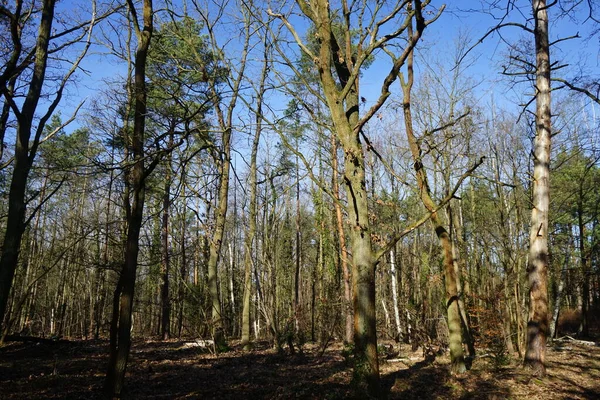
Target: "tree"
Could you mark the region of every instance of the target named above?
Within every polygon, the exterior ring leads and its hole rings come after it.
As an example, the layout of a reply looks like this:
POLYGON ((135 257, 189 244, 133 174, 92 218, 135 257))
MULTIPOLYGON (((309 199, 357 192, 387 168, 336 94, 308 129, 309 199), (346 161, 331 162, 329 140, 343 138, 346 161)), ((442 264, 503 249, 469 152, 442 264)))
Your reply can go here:
POLYGON ((170 256, 170 217, 172 198, 171 189, 174 179, 173 159, 171 149, 175 148, 175 136, 187 138, 193 134, 199 145, 198 152, 209 146, 209 136, 206 131, 208 124, 205 119, 216 99, 210 91, 209 79, 214 79, 217 84, 222 80, 223 70, 216 65, 216 57, 209 47, 207 37, 201 34, 204 25, 187 16, 177 20, 172 15, 170 21, 161 24, 154 34, 153 45, 149 54, 148 70, 149 88, 148 93, 149 127, 155 142, 166 141, 165 145, 168 153, 165 157, 164 189, 162 195, 161 248, 161 334, 165 340, 170 336, 171 309, 169 292, 170 256))
MULTIPOLYGON (((413 60, 414 56, 412 50, 407 58, 407 74, 406 78, 401 73, 400 81, 403 92, 403 107, 405 127, 408 142, 412 156, 417 181, 418 193, 424 206, 431 215, 431 222, 442 249, 443 269, 445 285, 445 297, 448 321, 450 354, 453 373, 462 373, 466 371, 464 352, 462 346, 463 338, 462 331, 467 322, 461 314, 459 298, 461 294, 459 290, 460 285, 458 271, 455 265, 455 254, 450 229, 446 227, 438 211, 442 207, 434 201, 423 161, 424 161, 423 152, 414 132, 411 108, 411 92, 414 80, 413 60)), ((456 124, 464 115, 448 122, 446 128, 456 124)), ((473 171, 483 162, 483 158, 468 171, 468 175, 473 171)), ((408 31, 409 38, 413 33, 413 27, 409 24, 408 31)))
MULTIPOLYGON (((243 5, 241 9, 243 30, 241 49, 236 49, 240 54, 240 58, 232 57, 228 59, 224 56, 223 49, 215 52, 216 58, 223 71, 223 79, 229 87, 230 91, 229 99, 223 96, 219 88, 221 81, 214 76, 208 78, 209 90, 214 100, 214 110, 216 117, 216 124, 221 134, 221 145, 216 161, 219 171, 218 195, 215 213, 214 230, 209 244, 208 275, 208 283, 211 301, 212 331, 217 351, 225 350, 227 346, 223 320, 224 316, 219 295, 218 280, 218 266, 223 240, 228 209, 229 187, 230 182, 232 137, 234 130, 234 114, 240 95, 247 64, 247 58, 250 47, 250 40, 253 34, 250 13, 247 5, 243 5)), ((213 49, 221 49, 216 30, 218 24, 210 19, 211 10, 204 10, 198 1, 193 1, 194 8, 198 16, 204 23, 208 31, 208 38, 213 49)), ((215 8, 218 16, 223 10, 223 6, 215 8)))
POLYGON ((250 334, 251 308, 252 278, 254 242, 256 234, 258 210, 257 191, 257 160, 259 145, 263 127, 263 106, 266 82, 270 67, 270 63, 271 47, 268 42, 268 36, 265 34, 263 41, 264 50, 263 57, 263 67, 261 73, 258 87, 256 91, 256 100, 254 136, 251 147, 248 183, 250 188, 248 222, 248 226, 245 235, 244 278, 243 306, 242 313, 242 326, 241 343, 245 350, 251 349, 250 334))
POLYGON ((110 353, 105 385, 106 394, 111 397, 119 398, 122 392, 131 343, 131 333, 132 315, 139 247, 139 240, 143 217, 143 211, 146 191, 145 180, 157 163, 144 167, 145 158, 144 143, 147 106, 146 77, 146 66, 149 48, 153 30, 153 5, 152 0, 144 0, 142 10, 143 26, 138 19, 138 13, 132 0, 128 0, 129 13, 137 39, 137 48, 135 57, 134 78, 134 120, 133 129, 127 143, 131 151, 132 164, 128 172, 126 186, 132 188, 131 199, 125 197, 126 205, 127 233, 123 267, 114 293, 113 315, 110 338, 110 353))
POLYGON ((397 78, 399 70, 418 41, 426 26, 436 19, 435 15, 429 22, 423 18, 423 9, 430 3, 418 1, 400 1, 384 5, 377 2, 371 11, 369 4, 362 4, 363 9, 355 9, 357 3, 342 2, 342 23, 340 35, 336 35, 333 30, 334 13, 329 2, 322 0, 296 2, 302 13, 314 27, 317 40, 316 51, 312 50, 306 45, 293 25, 281 14, 270 13, 279 18, 291 33, 300 49, 313 63, 318 72, 320 86, 323 92, 322 98, 329 109, 335 133, 344 151, 344 181, 348 203, 346 209, 350 223, 350 239, 352 255, 352 266, 354 317, 354 343, 355 347, 354 376, 359 391, 363 391, 376 398, 379 394, 379 368, 377 356, 377 342, 375 308, 375 269, 379 258, 373 247, 369 217, 368 192, 365 177, 365 158, 362 140, 363 128, 382 106, 390 95, 389 88, 397 78), (360 75, 370 57, 403 34, 415 18, 417 29, 403 48, 399 56, 395 57, 381 87, 381 94, 372 107, 361 116, 359 112, 360 105, 359 84, 360 75), (392 21, 397 24, 388 33, 382 34, 380 30, 392 21), (356 43, 351 43, 352 31, 359 32, 356 43), (370 17, 354 19, 353 14, 363 16, 366 11, 370 17))
POLYGON ((530 309, 527 327, 527 340, 524 364, 532 369, 534 374, 540 376, 546 376, 545 365, 546 343, 549 327, 549 318, 547 280, 549 261, 548 239, 549 229, 548 213, 550 198, 549 187, 550 165, 551 129, 551 93, 550 70, 550 46, 549 42, 547 5, 545 0, 532 0, 532 7, 535 26, 534 31, 536 59, 536 81, 535 88, 536 92, 535 135, 533 147, 533 198, 530 233, 530 245, 528 258, 529 304, 530 309))

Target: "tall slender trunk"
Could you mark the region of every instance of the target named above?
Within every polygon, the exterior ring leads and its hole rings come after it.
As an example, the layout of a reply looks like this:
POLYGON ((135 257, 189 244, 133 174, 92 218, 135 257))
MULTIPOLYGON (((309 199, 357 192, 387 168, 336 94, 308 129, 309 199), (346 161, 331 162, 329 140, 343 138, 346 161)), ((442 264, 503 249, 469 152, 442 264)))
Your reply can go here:
MULTIPOLYGON (((300 217, 300 188, 299 165, 299 160, 296 154, 295 170, 296 176, 296 199, 295 238, 295 263, 294 286, 293 308, 295 328, 295 333, 297 336, 300 332, 300 277, 301 261, 301 240, 300 217)), ((296 138, 296 152, 298 152, 298 141, 296 138)))
POLYGON ((268 71, 268 56, 269 50, 265 40, 264 55, 264 62, 259 85, 258 94, 256 102, 256 127, 251 149, 251 156, 249 172, 249 178, 250 194, 249 203, 248 226, 245 239, 244 278, 244 286, 242 318, 242 331, 241 344, 246 351, 251 349, 250 335, 252 275, 254 240, 256 234, 257 204, 257 159, 258 149, 262 132, 262 115, 263 95, 265 91, 265 84, 268 71))
POLYGON ((143 220, 143 211, 145 196, 145 180, 148 172, 144 167, 144 149, 145 121, 147 108, 146 101, 146 63, 148 51, 153 30, 153 9, 152 0, 143 0, 143 29, 140 28, 136 10, 132 0, 128 0, 129 11, 134 25, 138 42, 135 59, 134 74, 135 89, 134 122, 133 131, 130 139, 133 164, 129 172, 127 186, 131 186, 132 199, 126 198, 127 220, 127 231, 124 263, 114 296, 113 313, 113 320, 111 326, 111 337, 109 361, 105 383, 106 395, 115 398, 120 398, 122 392, 131 343, 132 314, 139 247, 139 237, 143 220))
POLYGON ((390 259, 390 270, 392 290, 392 297, 394 309, 394 314, 396 329, 396 333, 399 341, 403 340, 402 339, 402 333, 398 300, 397 280, 398 281, 396 266, 396 261, 395 252, 393 248, 389 253, 390 259))
MULTIPOLYGON (((211 302, 212 328, 217 352, 227 347, 223 323, 222 309, 219 296, 218 283, 218 265, 224 232, 228 206, 229 182, 231 163, 231 141, 233 126, 233 115, 240 91, 240 86, 244 76, 251 32, 249 22, 245 21, 244 32, 244 43, 237 73, 231 80, 232 87, 230 100, 224 113, 220 103, 215 104, 215 111, 222 134, 222 141, 221 158, 219 167, 220 179, 215 222, 215 226, 210 246, 208 266, 208 283, 211 302)), ((210 82, 212 96, 217 102, 220 97, 217 90, 217 84, 213 78, 210 82)), ((216 47, 217 41, 211 29, 211 40, 216 47)))
MULTIPOLYGON (((171 309, 169 289, 170 257, 169 234, 170 236, 169 221, 171 198, 171 192, 172 158, 171 154, 167 155, 165 180, 164 184, 162 217, 161 224, 161 254, 161 291, 160 295, 161 303, 161 335, 163 340, 170 339, 170 327, 171 309)), ((174 137, 174 126, 171 126, 169 133, 168 148, 172 148, 174 137)))
POLYGON ((533 205, 531 217, 530 240, 528 263, 529 299, 529 315, 527 327, 527 343, 524 364, 533 370, 534 375, 545 376, 546 372, 545 367, 546 343, 549 325, 547 278, 549 261, 548 242, 549 177, 550 173, 551 123, 550 62, 549 52, 548 17, 546 0, 533 0, 532 3, 535 25, 534 29, 536 56, 536 130, 533 153, 533 205))
POLYGON ((551 339, 556 337, 558 334, 558 325, 563 294, 564 289, 565 285, 566 275, 568 268, 570 260, 570 256, 569 252, 570 248, 570 243, 568 243, 566 247, 564 264, 561 269, 558 280, 558 285, 555 299, 554 304, 554 308, 552 316, 552 322, 550 326, 550 331, 549 336, 551 339))
MULTIPOLYGON (((178 312, 178 317, 177 336, 181 338, 183 328, 183 324, 185 304, 185 289, 188 278, 188 272, 187 265, 188 261, 187 257, 186 234, 186 216, 187 208, 184 206, 181 213, 180 242, 180 248, 181 260, 178 284, 178 303, 179 307, 178 312)), ((185 183, 182 187, 182 198, 186 199, 185 183)))
POLYGON ((589 337, 589 328, 588 315, 590 307, 590 286, 589 282, 591 274, 589 269, 588 256, 585 247, 586 238, 585 229, 583 203, 583 178, 579 183, 579 189, 577 205, 578 228, 579 232, 578 239, 579 237, 578 244, 580 256, 581 274, 582 272, 581 281, 581 296, 582 300, 581 305, 581 322, 577 332, 584 337, 589 337))
POLYGON ((218 195, 218 204, 215 212, 216 217, 214 230, 210 244, 210 248, 208 264, 208 281, 211 303, 212 331, 217 351, 225 350, 226 342, 223 321, 222 308, 219 294, 218 275, 218 264, 224 235, 225 225, 228 207, 229 179, 231 165, 230 161, 231 139, 231 127, 227 127, 223 130, 221 159, 219 169, 220 181, 218 195))
MULTIPOLYGON (((407 59, 407 67, 408 73, 406 81, 401 74, 401 85, 403 93, 403 104, 405 127, 407 138, 412 155, 419 193, 422 203, 431 214, 431 222, 442 249, 446 304, 448 322, 450 355, 453 373, 464 373, 468 367, 465 363, 464 353, 462 345, 462 325, 459 303, 459 283, 454 261, 452 240, 449 232, 445 227, 437 211, 438 207, 433 200, 428 182, 427 174, 424 169, 421 151, 413 129, 411 106, 411 92, 414 80, 413 69, 413 54, 412 50, 407 59)), ((409 28, 409 36, 413 29, 409 28)))

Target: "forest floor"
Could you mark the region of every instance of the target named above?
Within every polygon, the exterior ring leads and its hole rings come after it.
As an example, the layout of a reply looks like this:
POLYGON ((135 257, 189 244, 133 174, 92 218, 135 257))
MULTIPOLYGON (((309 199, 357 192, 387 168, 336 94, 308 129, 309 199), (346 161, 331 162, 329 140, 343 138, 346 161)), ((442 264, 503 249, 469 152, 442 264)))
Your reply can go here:
MULTIPOLYGON (((237 345, 230 351, 216 356, 180 341, 138 341, 133 344, 126 380, 125 399, 333 399, 352 398, 351 379, 352 373, 341 344, 331 346, 321 355, 316 346, 306 345, 302 355, 278 354, 264 344, 258 344, 252 353, 243 353, 237 345)), ((548 376, 544 379, 532 378, 515 360, 504 366, 494 366, 493 357, 477 358, 469 372, 458 376, 449 374, 448 356, 438 356, 434 362, 425 361, 420 350, 415 353, 403 347, 381 361, 382 386, 385 397, 394 399, 600 399, 600 346, 596 345, 582 345, 575 342, 564 342, 549 347, 547 356, 548 376)), ((107 358, 107 341, 59 341, 55 343, 12 342, 0 347, 0 399, 100 399, 107 358)))

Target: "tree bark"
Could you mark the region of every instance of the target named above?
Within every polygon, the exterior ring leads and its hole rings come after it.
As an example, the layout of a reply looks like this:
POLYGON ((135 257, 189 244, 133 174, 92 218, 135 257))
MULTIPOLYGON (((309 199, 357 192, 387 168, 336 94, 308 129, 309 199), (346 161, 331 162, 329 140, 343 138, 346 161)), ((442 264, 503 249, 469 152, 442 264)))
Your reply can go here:
POLYGON ((526 350, 524 365, 531 368, 535 376, 545 376, 546 372, 545 367, 546 343, 549 325, 547 283, 548 266, 549 262, 548 243, 549 176, 550 172, 551 119, 550 67, 547 5, 545 0, 533 0, 532 3, 535 26, 534 31, 536 55, 536 130, 533 153, 533 205, 531 217, 530 242, 528 261, 529 301, 529 314, 527 328, 526 350))

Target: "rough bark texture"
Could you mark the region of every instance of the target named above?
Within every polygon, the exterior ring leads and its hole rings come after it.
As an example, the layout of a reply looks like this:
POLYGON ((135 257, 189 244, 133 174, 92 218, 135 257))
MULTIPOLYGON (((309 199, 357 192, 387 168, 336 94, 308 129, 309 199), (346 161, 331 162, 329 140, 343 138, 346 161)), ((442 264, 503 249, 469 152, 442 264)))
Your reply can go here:
POLYGON ((42 6, 41 19, 36 43, 34 67, 28 91, 20 112, 15 112, 17 121, 16 143, 14 157, 13 170, 8 197, 8 213, 6 221, 6 227, 0 260, 0 329, 4 320, 9 296, 16 268, 18 263, 19 251, 25 226, 26 203, 25 196, 28 177, 35 155, 35 149, 30 150, 30 142, 33 122, 45 79, 48 55, 48 51, 54 15, 55 0, 45 0, 42 6))
POLYGON ((549 327, 547 280, 549 258, 548 247, 549 172, 551 137, 551 112, 550 71, 547 6, 545 0, 533 0, 532 4, 535 23, 534 29, 537 67, 536 76, 536 133, 534 141, 533 158, 533 205, 531 219, 530 244, 528 260, 529 302, 530 309, 527 327, 526 350, 524 364, 532 369, 534 374, 538 376, 546 376, 545 365, 546 343, 549 327))
POLYGON ((131 188, 132 200, 126 199, 127 202, 131 201, 127 218, 127 231, 124 263, 114 296, 113 315, 113 322, 111 328, 111 337, 109 361, 105 385, 106 394, 113 398, 120 398, 123 387, 131 342, 131 333, 133 304, 139 246, 139 237, 143 219, 143 211, 145 196, 145 184, 146 172, 144 166, 144 147, 145 119, 147 110, 145 77, 147 55, 153 30, 153 9, 152 0, 143 0, 143 30, 139 27, 133 2, 128 2, 138 41, 134 69, 134 94, 135 98, 134 113, 134 125, 130 143, 133 160, 133 165, 129 171, 128 184, 131 188))

